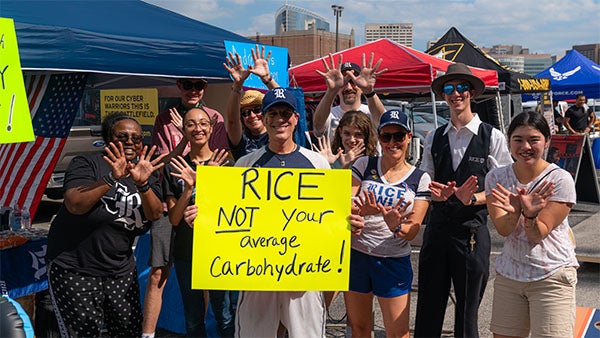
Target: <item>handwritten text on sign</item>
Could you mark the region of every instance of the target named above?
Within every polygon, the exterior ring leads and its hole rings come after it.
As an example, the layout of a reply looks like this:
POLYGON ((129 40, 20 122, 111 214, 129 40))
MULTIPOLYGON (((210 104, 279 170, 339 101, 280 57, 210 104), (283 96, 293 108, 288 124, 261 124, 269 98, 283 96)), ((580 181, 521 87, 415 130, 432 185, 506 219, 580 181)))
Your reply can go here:
POLYGON ((347 217, 350 213, 350 170, 284 169, 197 166, 196 203, 199 209, 194 228, 194 241, 192 271, 192 285, 195 289, 300 291, 307 290, 348 290, 350 235, 347 217))
POLYGON ((13 20, 6 18, 0 18, 0 143, 8 143, 29 142, 35 139, 33 130, 31 117, 23 79, 18 49, 16 34, 13 20))

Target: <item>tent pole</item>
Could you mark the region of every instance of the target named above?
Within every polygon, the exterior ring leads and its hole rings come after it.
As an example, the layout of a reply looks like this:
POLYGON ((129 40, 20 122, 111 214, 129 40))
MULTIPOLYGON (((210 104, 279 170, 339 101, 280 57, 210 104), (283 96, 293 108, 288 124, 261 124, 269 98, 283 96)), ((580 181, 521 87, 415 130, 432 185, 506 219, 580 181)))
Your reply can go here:
MULTIPOLYGON (((505 133, 504 121, 503 116, 502 102, 501 101, 500 92, 498 89, 496 92, 496 96, 498 111, 500 127, 500 130, 503 132, 501 133, 505 133)), ((510 104, 510 94, 508 94, 509 102, 509 106, 510 104)))
POLYGON ((434 124, 436 130, 438 128, 437 111, 436 107, 435 94, 431 89, 430 92, 432 103, 432 109, 434 116, 434 124))

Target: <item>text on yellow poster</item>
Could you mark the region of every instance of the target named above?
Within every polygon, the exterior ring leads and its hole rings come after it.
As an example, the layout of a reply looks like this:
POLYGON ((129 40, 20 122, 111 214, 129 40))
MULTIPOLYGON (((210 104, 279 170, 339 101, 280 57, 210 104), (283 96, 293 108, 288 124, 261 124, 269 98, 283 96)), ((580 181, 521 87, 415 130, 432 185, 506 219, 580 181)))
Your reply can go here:
POLYGON ((351 175, 349 170, 220 167, 198 166, 195 200, 199 212, 194 225, 194 240, 192 268, 192 288, 197 289, 293 291, 316 290, 347 290, 349 274, 350 230, 347 218, 350 213, 351 175))

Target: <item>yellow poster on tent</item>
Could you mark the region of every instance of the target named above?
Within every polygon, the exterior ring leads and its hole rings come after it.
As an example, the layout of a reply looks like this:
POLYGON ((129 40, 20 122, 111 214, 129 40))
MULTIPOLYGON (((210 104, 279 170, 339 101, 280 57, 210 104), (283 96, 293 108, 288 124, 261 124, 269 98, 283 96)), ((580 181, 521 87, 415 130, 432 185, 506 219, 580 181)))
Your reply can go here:
POLYGON ((198 214, 194 226, 194 236, 192 270, 192 287, 196 289, 290 291, 321 290, 348 290, 349 272, 350 230, 347 218, 350 213, 351 197, 351 175, 349 170, 293 169, 281 168, 250 168, 198 166, 195 202, 198 207, 198 214))
POLYGON ((6 18, 0 18, 0 130, 0 143, 8 143, 29 142, 34 140, 34 135, 28 102, 24 84, 18 49, 16 34, 13 20, 6 18))
POLYGON ((100 96, 101 118, 103 119, 107 114, 118 112, 123 112, 137 120, 142 125, 153 126, 158 113, 158 92, 156 88, 137 88, 135 89, 118 89, 100 90, 100 96))

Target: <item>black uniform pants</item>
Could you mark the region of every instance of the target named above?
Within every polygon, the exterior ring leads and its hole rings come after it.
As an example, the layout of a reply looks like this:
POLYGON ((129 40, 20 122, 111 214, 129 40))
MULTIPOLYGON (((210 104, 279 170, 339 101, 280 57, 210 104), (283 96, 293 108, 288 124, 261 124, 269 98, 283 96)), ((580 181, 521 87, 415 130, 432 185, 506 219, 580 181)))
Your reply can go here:
POLYGON ((458 224, 438 223, 430 222, 426 227, 419 259, 418 282, 418 296, 414 337, 441 337, 444 317, 451 286, 453 286, 456 298, 454 332, 454 337, 478 337, 478 309, 483 296, 489 275, 490 235, 486 225, 479 226, 474 234, 475 243, 473 251, 469 242, 471 238, 471 232, 468 228, 458 224))

